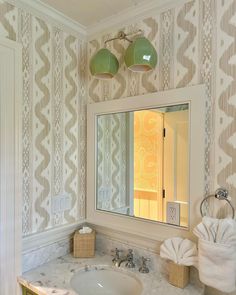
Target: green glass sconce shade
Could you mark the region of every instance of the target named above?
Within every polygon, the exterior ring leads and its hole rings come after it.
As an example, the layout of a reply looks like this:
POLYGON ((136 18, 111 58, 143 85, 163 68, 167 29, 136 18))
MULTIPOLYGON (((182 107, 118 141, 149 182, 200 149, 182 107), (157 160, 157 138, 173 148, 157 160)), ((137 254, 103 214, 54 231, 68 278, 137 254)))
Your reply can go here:
POLYGON ((138 37, 135 41, 130 44, 126 51, 125 56, 125 63, 128 68, 132 71, 137 72, 146 72, 154 69, 157 63, 157 55, 156 51, 154 47, 147 38, 143 37, 138 37))
POLYGON ((92 75, 99 79, 109 79, 114 77, 114 76, 118 71, 119 67, 119 63, 115 55, 110 52, 107 48, 101 48, 92 58, 90 64, 90 70, 92 75))

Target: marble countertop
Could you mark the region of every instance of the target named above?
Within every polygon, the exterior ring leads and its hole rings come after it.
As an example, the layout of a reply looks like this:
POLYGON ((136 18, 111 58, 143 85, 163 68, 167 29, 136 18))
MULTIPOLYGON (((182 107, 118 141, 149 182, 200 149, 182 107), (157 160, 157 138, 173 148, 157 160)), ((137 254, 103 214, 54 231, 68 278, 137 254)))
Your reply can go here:
MULTIPOLYGON (((98 270, 100 267, 105 268, 116 268, 112 265, 111 256, 100 254, 97 253, 95 258, 83 259, 74 258, 70 255, 58 258, 33 270, 23 274, 18 280, 20 284, 40 295, 79 295, 74 291, 73 291, 70 285, 70 281, 74 274, 79 271, 98 270)), ((132 270, 122 267, 118 269, 123 272, 130 273, 138 279, 140 280, 143 286, 143 290, 142 295, 183 295, 204 295, 204 289, 197 285, 190 284, 184 289, 180 289, 173 286, 168 283, 164 275, 158 272, 151 272, 148 274, 140 274, 137 269, 132 270)))

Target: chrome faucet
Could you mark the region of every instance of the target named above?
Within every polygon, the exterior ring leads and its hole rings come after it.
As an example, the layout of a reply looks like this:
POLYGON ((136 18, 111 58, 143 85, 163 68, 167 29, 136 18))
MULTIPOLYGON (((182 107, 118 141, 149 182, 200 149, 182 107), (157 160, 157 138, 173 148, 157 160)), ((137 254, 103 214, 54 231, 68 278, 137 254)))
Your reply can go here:
POLYGON ((119 250, 117 247, 115 250, 112 251, 115 252, 114 258, 112 260, 113 264, 118 267, 119 267, 119 264, 121 260, 120 255, 120 254, 122 251, 123 250, 119 250))
POLYGON ((126 262, 125 266, 128 268, 134 268, 135 266, 133 259, 134 258, 133 255, 133 251, 134 250, 130 249, 129 248, 127 256, 123 259, 120 260, 117 266, 120 267, 123 262, 126 262))
POLYGON ((139 272, 142 273, 149 273, 149 270, 146 264, 147 261, 151 261, 150 260, 149 258, 142 257, 141 259, 142 263, 141 261, 141 267, 139 268, 139 272))

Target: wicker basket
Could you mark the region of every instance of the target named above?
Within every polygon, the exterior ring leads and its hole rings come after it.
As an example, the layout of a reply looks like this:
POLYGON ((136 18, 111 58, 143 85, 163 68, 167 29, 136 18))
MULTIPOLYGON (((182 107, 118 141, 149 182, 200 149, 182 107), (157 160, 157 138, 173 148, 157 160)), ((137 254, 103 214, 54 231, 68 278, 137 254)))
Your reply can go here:
POLYGON ((76 231, 74 235, 74 242, 73 253, 74 257, 81 258, 87 258, 94 257, 95 253, 95 232, 93 229, 92 233, 86 234, 80 234, 79 231, 76 231))
POLYGON ((179 288, 185 288, 185 287, 189 282, 189 274, 190 268, 187 266, 176 264, 173 262, 169 262, 169 283, 179 288))

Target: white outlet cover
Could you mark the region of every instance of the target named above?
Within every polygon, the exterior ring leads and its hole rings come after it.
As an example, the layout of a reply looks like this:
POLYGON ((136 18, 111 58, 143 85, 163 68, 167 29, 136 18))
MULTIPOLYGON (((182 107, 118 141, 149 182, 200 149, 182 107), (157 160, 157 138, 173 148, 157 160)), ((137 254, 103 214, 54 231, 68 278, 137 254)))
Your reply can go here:
POLYGON ((167 223, 180 226, 180 204, 175 202, 167 202, 167 223))

